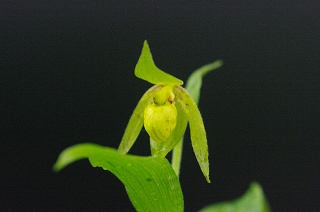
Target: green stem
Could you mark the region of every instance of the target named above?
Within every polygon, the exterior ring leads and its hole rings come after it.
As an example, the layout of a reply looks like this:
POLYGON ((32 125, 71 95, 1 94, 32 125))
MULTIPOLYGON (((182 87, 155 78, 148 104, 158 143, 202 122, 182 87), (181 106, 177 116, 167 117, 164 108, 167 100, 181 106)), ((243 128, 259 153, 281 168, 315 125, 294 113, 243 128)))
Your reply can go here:
POLYGON ((182 138, 174 148, 172 154, 172 167, 178 177, 179 177, 181 163, 182 157, 182 150, 183 144, 183 140, 182 138))

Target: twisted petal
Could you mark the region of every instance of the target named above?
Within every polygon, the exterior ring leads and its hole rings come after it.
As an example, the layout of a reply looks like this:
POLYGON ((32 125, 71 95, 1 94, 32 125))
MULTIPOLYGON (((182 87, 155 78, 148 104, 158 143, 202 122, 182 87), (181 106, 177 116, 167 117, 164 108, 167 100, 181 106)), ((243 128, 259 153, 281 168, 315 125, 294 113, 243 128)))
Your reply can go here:
POLYGON ((140 132, 143 125, 144 115, 144 111, 147 105, 151 102, 154 95, 157 91, 161 90, 162 86, 160 85, 156 85, 147 90, 138 103, 132 114, 125 131, 119 146, 118 149, 119 152, 125 154, 129 151, 136 140, 140 132))
POLYGON ((208 148, 206 134, 202 118, 199 110, 196 104, 192 98, 186 90, 180 86, 175 86, 176 104, 177 106, 180 105, 186 116, 189 122, 191 138, 192 146, 196 157, 202 171, 207 181, 210 182, 209 175, 209 169, 208 148))

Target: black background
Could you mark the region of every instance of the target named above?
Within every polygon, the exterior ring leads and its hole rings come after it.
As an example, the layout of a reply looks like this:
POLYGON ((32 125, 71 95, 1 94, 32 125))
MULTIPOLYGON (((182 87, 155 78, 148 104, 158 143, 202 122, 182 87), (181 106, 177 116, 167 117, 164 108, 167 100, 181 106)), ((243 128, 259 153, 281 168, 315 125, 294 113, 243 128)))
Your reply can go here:
MULTIPOLYGON (((225 64, 222 68, 205 76, 199 107, 206 127, 210 154, 211 184, 207 184, 198 166, 191 147, 189 136, 186 136, 180 180, 184 194, 186 211, 195 211, 210 203, 233 199, 243 194, 252 181, 258 181, 262 186, 274 211, 320 211, 319 190, 320 163, 319 124, 319 93, 320 7, 318 1, 301 3, 297 1, 255 1, 244 3, 233 1, 202 1, 196 2, 154 1, 13 1, 0 3, 1 132, 1 190, 0 209, 39 210, 85 210, 130 211, 134 210, 120 181, 110 173, 98 168, 92 168, 87 160, 77 162, 59 173, 52 173, 51 168, 62 149, 77 143, 90 142, 117 148, 130 115, 141 96, 151 85, 134 77, 133 70, 141 51, 143 40, 147 39, 158 67, 185 81, 193 70, 217 59, 223 59, 225 64)), ((149 155, 148 138, 144 130, 130 153, 144 155, 149 155)))

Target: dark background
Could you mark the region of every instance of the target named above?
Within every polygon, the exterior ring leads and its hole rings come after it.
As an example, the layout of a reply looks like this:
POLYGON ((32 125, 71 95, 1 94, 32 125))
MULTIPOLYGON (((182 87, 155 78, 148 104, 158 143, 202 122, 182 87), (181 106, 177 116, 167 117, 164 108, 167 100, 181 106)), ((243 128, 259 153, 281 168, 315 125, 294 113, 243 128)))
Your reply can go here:
MULTIPOLYGON (((210 152, 211 184, 207 184, 198 166, 191 147, 189 136, 186 136, 181 173, 181 183, 184 194, 186 211, 195 211, 210 203, 233 199, 242 195, 252 181, 257 181, 262 185, 273 211, 319 211, 320 167, 319 120, 320 86, 319 57, 320 43, 320 7, 318 1, 299 3, 295 1, 255 1, 244 3, 233 1, 207 1, 191 2, 157 1, 56 1, 12 1, 0 3, 1 135, 1 194, 0 209, 41 210, 85 210, 130 211, 134 210, 120 181, 110 173, 98 168, 92 168, 87 160, 77 162, 59 173, 52 173, 51 168, 60 152, 67 147, 77 143, 90 142, 117 148, 131 113, 137 101, 151 85, 134 77, 133 71, 141 51, 144 38, 148 41, 158 67, 185 81, 191 72, 200 66, 218 59, 224 59, 224 66, 205 77, 199 106, 206 126, 210 152)), ((149 155, 148 138, 144 130, 130 153, 142 155, 149 155)))

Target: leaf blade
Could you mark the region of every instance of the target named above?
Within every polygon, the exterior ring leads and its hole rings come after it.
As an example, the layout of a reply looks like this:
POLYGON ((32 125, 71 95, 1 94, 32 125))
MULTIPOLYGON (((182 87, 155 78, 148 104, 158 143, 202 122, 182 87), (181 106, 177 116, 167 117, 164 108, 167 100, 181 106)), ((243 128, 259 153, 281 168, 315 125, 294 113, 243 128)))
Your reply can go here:
POLYGON ((94 144, 86 143, 88 144, 79 144, 65 149, 60 155, 54 166, 54 171, 59 171, 61 170, 71 163, 84 158, 88 158, 93 167, 100 167, 113 173, 124 184, 130 199, 137 211, 183 211, 183 198, 180 184, 177 177, 166 159, 161 157, 147 157, 128 155, 123 155, 114 149, 94 144))
POLYGON ((202 84, 202 79, 204 76, 206 74, 211 71, 215 70, 219 68, 223 65, 223 61, 221 60, 217 60, 212 63, 205 65, 194 71, 189 77, 187 81, 185 89, 187 90, 197 104, 199 103, 200 95, 200 91, 202 84))
POLYGON ((254 182, 253 182, 243 196, 236 199, 232 201, 229 201, 218 203, 213 204, 205 207, 198 212, 223 212, 227 211, 242 212, 270 212, 271 210, 262 188, 258 183, 254 182))

